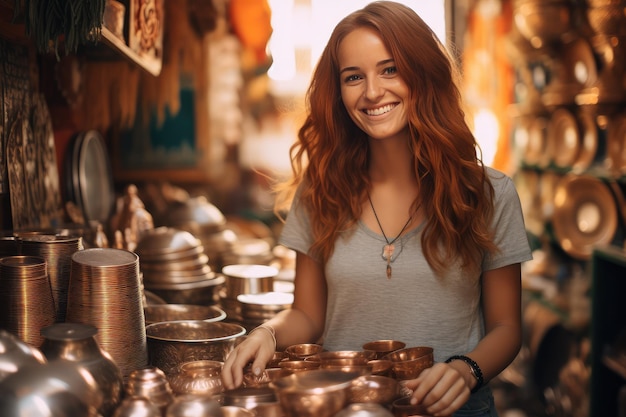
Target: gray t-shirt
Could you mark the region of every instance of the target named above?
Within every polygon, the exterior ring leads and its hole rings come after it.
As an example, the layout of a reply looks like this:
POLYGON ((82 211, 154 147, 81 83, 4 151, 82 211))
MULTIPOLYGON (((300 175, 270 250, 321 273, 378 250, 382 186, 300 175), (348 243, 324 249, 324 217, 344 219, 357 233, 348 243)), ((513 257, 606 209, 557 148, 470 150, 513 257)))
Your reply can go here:
MULTIPOLYGON (((328 300, 323 341, 326 350, 361 350, 364 343, 375 340, 390 339, 403 341, 408 346, 433 346, 436 361, 442 361, 452 355, 471 351, 485 334, 480 303, 481 286, 479 276, 471 276, 461 271, 457 262, 451 262, 451 266, 444 277, 436 277, 423 256, 420 240, 423 224, 407 232, 396 242, 391 280, 386 277, 386 262, 382 257, 382 249, 386 242, 381 234, 373 231, 359 221, 357 225, 338 238, 332 255, 324 268, 328 287, 328 300)), ((495 210, 492 223, 499 252, 483 259, 481 268, 485 271, 530 260, 532 256, 526 232, 519 199, 512 180, 507 176, 491 168, 486 168, 495 190, 495 210)), ((312 241, 308 217, 304 209, 295 202, 289 212, 279 242, 296 251, 308 253, 312 241)))

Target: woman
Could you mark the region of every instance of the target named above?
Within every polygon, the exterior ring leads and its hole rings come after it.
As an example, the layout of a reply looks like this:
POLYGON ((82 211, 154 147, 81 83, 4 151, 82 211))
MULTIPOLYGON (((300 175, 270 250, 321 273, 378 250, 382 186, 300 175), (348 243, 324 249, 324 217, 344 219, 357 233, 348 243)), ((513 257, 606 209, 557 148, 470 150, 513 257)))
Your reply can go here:
POLYGON ((486 382, 503 370, 517 355, 521 341, 520 263, 531 258, 518 196, 509 177, 483 165, 477 154, 478 146, 466 123, 452 61, 430 28, 409 8, 393 2, 375 2, 343 19, 335 28, 315 70, 307 96, 309 111, 291 153, 294 177, 280 195, 277 204, 293 200, 279 242, 297 251, 294 306, 256 329, 228 356, 223 368, 223 383, 228 390, 242 383, 242 369, 252 361, 253 372, 260 373, 276 349, 299 343, 321 342, 327 350, 360 350, 365 342, 382 339, 401 340, 409 346, 433 346, 436 364, 405 384, 412 391, 412 402, 422 404, 434 416, 457 415, 496 415, 493 398, 486 382))

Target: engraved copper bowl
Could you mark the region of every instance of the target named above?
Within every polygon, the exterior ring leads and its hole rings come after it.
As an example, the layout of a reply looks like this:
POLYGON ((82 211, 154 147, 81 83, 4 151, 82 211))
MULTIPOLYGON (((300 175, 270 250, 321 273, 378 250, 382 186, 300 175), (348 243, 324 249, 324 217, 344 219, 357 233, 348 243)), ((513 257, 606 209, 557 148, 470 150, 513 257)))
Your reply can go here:
POLYGON ((180 364, 197 360, 205 360, 224 361, 226 357, 234 347, 238 338, 244 336, 246 332, 245 328, 237 324, 224 322, 209 322, 198 320, 177 321, 154 323, 146 326, 147 343, 149 360, 151 364, 163 370, 169 378, 180 364))
POLYGON ((390 404, 401 395, 401 390, 399 382, 395 379, 390 377, 375 375, 364 375, 354 380, 349 389, 349 402, 354 403, 367 403, 390 404))
POLYGON ((377 340, 365 343, 362 348, 367 351, 372 351, 376 352, 377 359, 380 359, 384 356, 392 352, 406 347, 406 343, 398 340, 388 340, 377 340))
POLYGON ((359 373, 325 370, 315 370, 305 372, 295 373, 286 377, 281 378, 269 384, 275 391, 286 417, 332 417, 348 404, 349 389, 353 380, 359 377, 359 373))
POLYGON ((221 373, 224 362, 209 360, 198 360, 181 364, 173 375, 170 376, 169 380, 172 390, 176 395, 189 394, 200 394, 213 395, 223 392, 223 385, 221 379, 221 373))
POLYGON ((401 349, 393 352, 383 357, 392 361, 392 372, 395 378, 399 380, 404 380, 417 378, 422 371, 432 366, 434 362, 434 351, 432 347, 422 346, 415 346, 401 349))

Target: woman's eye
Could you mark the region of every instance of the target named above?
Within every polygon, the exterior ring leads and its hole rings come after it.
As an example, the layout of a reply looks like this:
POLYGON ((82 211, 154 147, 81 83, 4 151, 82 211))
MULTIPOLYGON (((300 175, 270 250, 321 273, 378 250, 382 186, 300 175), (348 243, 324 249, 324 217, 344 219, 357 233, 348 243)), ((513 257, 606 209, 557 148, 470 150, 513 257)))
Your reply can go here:
POLYGON ((349 75, 346 77, 345 78, 345 82, 351 82, 359 80, 361 78, 358 75, 354 74, 353 75, 349 75))
POLYGON ((394 66, 390 67, 388 67, 384 69, 383 73, 387 75, 393 74, 397 73, 397 68, 394 66))

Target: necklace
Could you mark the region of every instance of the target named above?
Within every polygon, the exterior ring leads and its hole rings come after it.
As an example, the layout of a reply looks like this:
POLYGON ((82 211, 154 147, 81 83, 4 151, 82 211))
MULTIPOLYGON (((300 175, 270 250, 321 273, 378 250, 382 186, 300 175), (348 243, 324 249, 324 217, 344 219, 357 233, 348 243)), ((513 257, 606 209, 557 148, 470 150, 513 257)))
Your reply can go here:
POLYGON ((387 262, 386 273, 388 279, 391 279, 392 273, 392 269, 391 264, 396 258, 392 258, 395 250, 394 244, 401 236, 411 222, 412 218, 412 214, 409 218, 405 224, 402 228, 397 236, 390 241, 387 237, 385 233, 378 217, 371 198, 368 193, 368 199, 374 215, 381 232, 386 242, 383 246, 381 255, 383 259, 387 262))

